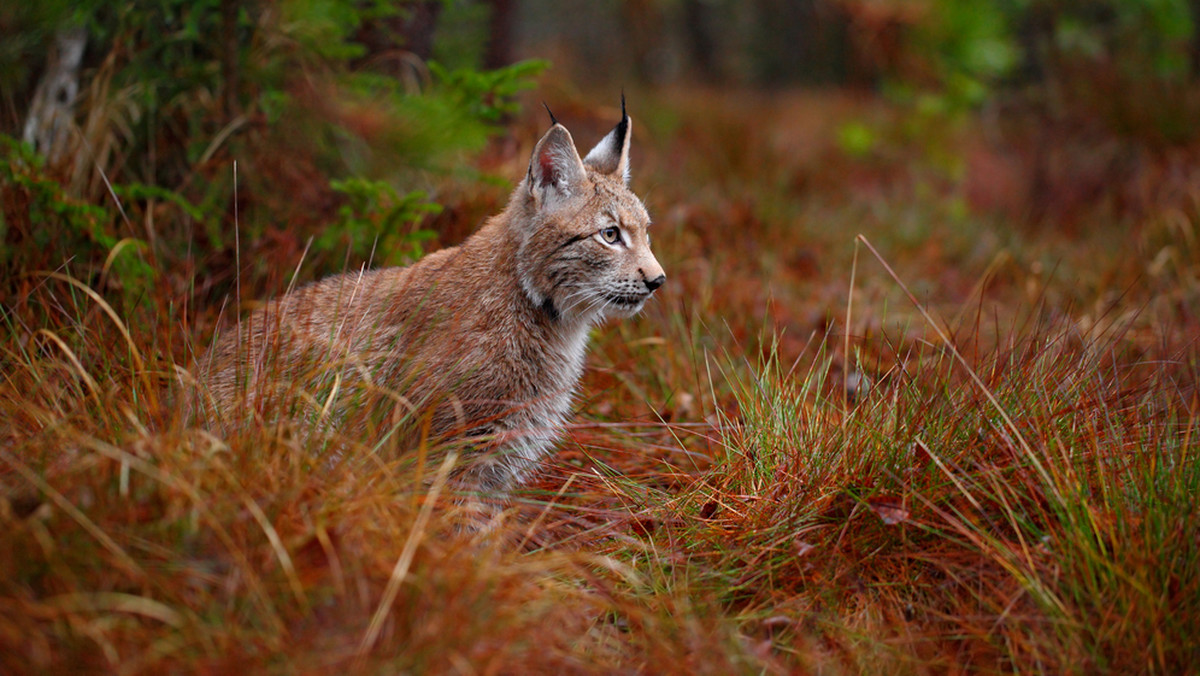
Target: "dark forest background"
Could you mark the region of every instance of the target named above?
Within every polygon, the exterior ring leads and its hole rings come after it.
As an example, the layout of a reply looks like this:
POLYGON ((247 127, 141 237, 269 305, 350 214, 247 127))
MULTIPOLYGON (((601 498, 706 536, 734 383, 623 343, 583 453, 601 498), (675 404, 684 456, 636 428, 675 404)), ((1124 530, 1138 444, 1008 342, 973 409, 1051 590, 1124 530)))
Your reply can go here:
POLYGON ((251 247, 263 238, 314 239, 316 254, 349 244, 365 252, 364 218, 386 238, 407 239, 400 249, 421 247, 414 223, 457 229, 458 216, 438 219, 429 200, 474 156, 483 175, 496 168, 522 104, 542 98, 562 107, 643 92, 703 89, 712 108, 798 88, 883 101, 888 113, 852 112, 817 139, 845 157, 867 159, 883 172, 912 159, 931 159, 980 208, 1070 228, 1098 200, 1135 212, 1165 196, 1144 186, 1193 153, 1199 126, 1200 3, 1181 0, 930 0, 923 2, 876 0, 636 0, 579 4, 529 1, 465 2, 171 1, 123 3, 85 2, 10 3, 0 11, 0 128, 4 136, 3 264, 8 277, 21 266, 54 267, 67 258, 84 267, 99 264, 118 240, 132 236, 164 263, 200 266, 202 283, 224 294, 234 222, 233 159, 239 161, 239 215, 251 247), (970 118, 989 122, 989 136, 964 144, 947 139, 970 118), (111 195, 124 200, 124 216, 94 211, 111 195), (289 223, 286 233, 272 230, 270 223, 289 223))

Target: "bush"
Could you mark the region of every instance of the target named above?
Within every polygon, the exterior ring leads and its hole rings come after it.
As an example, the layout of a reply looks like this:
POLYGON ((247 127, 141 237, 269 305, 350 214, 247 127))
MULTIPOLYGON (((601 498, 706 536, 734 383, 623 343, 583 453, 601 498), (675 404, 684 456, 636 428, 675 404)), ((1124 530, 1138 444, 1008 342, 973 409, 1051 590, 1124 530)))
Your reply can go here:
MULTIPOLYGON (((222 0, 141 0, 117 5, 100 3, 4 11, 0 20, 18 32, 0 51, 0 81, 30 91, 57 29, 84 24, 89 40, 66 165, 46 167, 31 150, 7 139, 3 148, 4 250, 0 259, 10 273, 19 267, 52 268, 69 259, 77 267, 100 268, 119 239, 141 240, 164 269, 197 276, 215 303, 233 287, 228 271, 236 246, 252 249, 268 235, 278 256, 293 256, 300 243, 313 239, 319 268, 346 260, 334 247, 346 243, 355 257, 368 256, 376 236, 394 262, 417 256, 429 234, 418 226, 424 215, 437 212, 428 195, 403 186, 428 185, 500 132, 499 122, 516 111, 515 98, 547 65, 529 61, 486 73, 464 63, 450 69, 409 56, 405 62, 417 77, 399 77, 381 68, 360 36, 366 28, 401 20, 410 3, 303 0, 239 3, 222 0)), ((252 267, 243 287, 257 296, 256 281, 281 265, 252 267)), ((15 136, 21 120, 11 118, 1 130, 15 136)), ((22 119, 27 104, 10 100, 22 119)))

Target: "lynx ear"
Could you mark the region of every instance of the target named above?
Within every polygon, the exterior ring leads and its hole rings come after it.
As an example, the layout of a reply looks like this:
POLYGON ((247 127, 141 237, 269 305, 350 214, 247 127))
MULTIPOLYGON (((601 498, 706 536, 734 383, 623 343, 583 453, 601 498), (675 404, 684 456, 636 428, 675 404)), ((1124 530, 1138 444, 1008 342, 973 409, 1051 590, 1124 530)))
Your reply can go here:
POLYGON ((625 110, 625 101, 622 95, 622 119, 588 154, 584 160, 585 164, 603 174, 620 176, 627 185, 630 177, 629 168, 629 157, 631 121, 625 110))
POLYGON ((585 170, 569 132, 560 124, 555 123, 536 145, 530 161, 527 180, 530 193, 543 205, 572 194, 585 177, 585 170))

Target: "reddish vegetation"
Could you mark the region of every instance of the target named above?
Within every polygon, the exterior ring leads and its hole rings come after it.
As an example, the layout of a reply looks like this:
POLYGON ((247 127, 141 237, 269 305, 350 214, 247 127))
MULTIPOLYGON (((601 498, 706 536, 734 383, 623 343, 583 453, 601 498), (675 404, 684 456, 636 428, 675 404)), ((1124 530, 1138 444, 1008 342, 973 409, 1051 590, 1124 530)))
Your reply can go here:
MULTIPOLYGON (((870 98, 812 93, 741 94, 683 89, 629 95, 635 123, 633 184, 655 218, 654 246, 670 280, 641 318, 597 330, 574 422, 559 450, 489 540, 457 532, 445 499, 429 488, 438 468, 346 439, 335 461, 268 424, 222 440, 190 426, 164 392, 211 332, 236 273, 229 248, 149 260, 159 276, 147 299, 123 299, 119 280, 90 276, 104 304, 60 278, 6 278, 3 398, 0 404, 0 518, 10 543, 0 554, 0 671, 256 672, 715 673, 1180 672, 1190 665, 1199 597, 1196 335, 1200 335, 1200 186, 1194 148, 1163 149, 1012 119, 973 118, 910 138, 900 131, 906 111, 870 98), (879 140, 857 160, 837 147, 837 131, 849 120, 868 120, 879 140)), ((241 247, 243 302, 280 292, 314 231, 337 209, 317 169, 292 145, 267 138, 244 163, 240 219, 280 214, 241 247)), ((477 160, 502 186, 445 177, 433 182, 444 212, 427 218, 441 245, 455 244, 504 201, 545 121, 529 111, 477 160)), ((614 116, 549 87, 542 93, 583 146, 599 137, 614 116)), ((301 276, 361 263, 325 256, 307 262, 301 276)), ((342 111, 367 138, 379 122, 366 111, 342 111)))

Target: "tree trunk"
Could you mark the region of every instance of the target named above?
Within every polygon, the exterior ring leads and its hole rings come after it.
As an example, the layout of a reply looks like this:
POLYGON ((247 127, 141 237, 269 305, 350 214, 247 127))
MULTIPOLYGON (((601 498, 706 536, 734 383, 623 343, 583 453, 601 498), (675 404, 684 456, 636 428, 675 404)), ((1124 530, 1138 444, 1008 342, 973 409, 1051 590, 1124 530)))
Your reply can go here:
POLYGON ((56 35, 55 42, 48 54, 46 69, 35 90, 23 131, 23 140, 31 145, 53 165, 69 155, 68 151, 72 145, 71 133, 74 128, 74 105, 79 91, 79 71, 87 40, 86 30, 81 26, 70 26, 59 30, 56 35))
POLYGON ((221 0, 222 43, 220 59, 223 87, 223 112, 226 122, 230 121, 238 114, 240 105, 238 101, 239 81, 237 25, 237 18, 240 5, 239 0, 221 0))
POLYGON ((515 18, 515 2, 511 0, 489 0, 491 11, 489 22, 489 38, 483 66, 487 69, 497 69, 510 64, 513 60, 513 33, 515 18))

